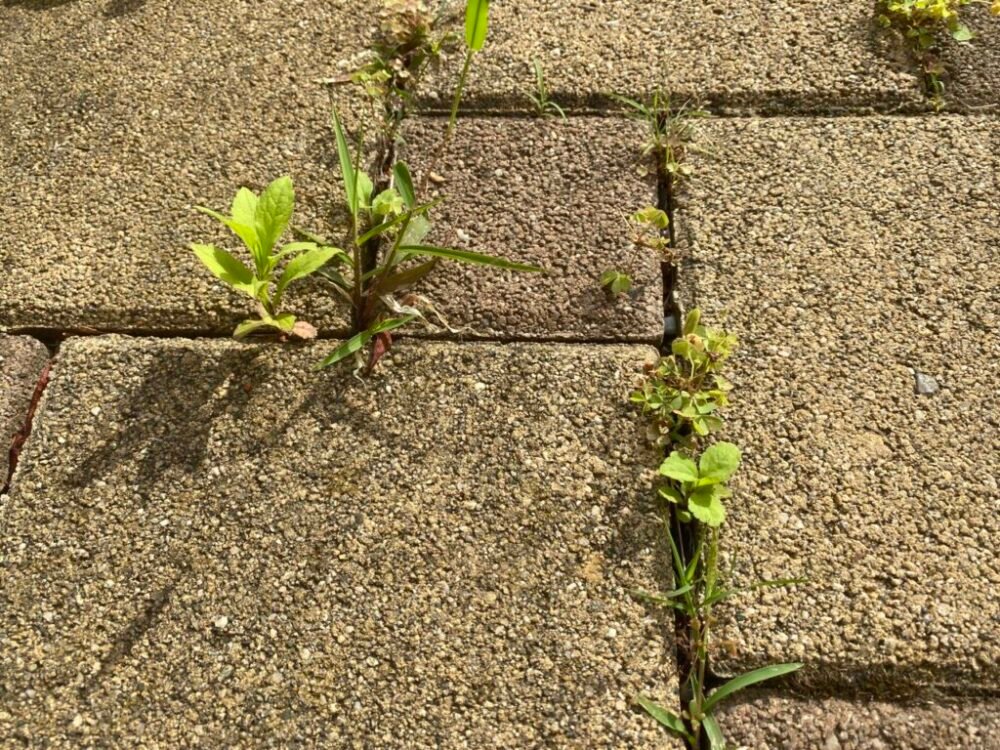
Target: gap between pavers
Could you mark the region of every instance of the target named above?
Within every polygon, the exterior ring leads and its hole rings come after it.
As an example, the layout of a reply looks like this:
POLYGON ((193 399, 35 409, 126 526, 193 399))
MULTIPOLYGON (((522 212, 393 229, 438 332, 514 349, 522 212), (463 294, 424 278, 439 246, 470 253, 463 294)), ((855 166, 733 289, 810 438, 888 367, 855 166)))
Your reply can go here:
MULTIPOLYGON (((337 224, 340 187, 327 90, 314 79, 342 74, 337 61, 354 59, 376 28, 370 4, 356 0, 295 0, 283 3, 240 3, 212 0, 186 6, 157 2, 123 3, 112 0, 80 0, 66 4, 16 3, 0 8, 0 68, 3 72, 3 97, 0 103, 0 176, 9 196, 0 208, 4 231, 0 239, 0 324, 10 327, 228 332, 254 309, 248 299, 229 291, 201 266, 188 248, 189 242, 215 242, 233 251, 242 245, 215 221, 190 209, 195 203, 226 211, 238 186, 259 190, 276 177, 291 173, 297 186, 296 225, 324 233, 337 224)), ((326 327, 346 326, 346 316, 324 289, 300 305, 302 316, 326 327)), ((339 107, 358 126, 363 102, 339 86, 333 93, 339 107)))
MULTIPOLYGON (((546 0, 519 0, 492 4, 490 31, 486 45, 473 62, 465 103, 466 108, 533 108, 529 95, 535 93, 534 59, 542 64, 550 93, 561 103, 576 106, 608 106, 611 93, 642 97, 660 88, 681 97, 697 97, 722 109, 776 112, 923 108, 926 104, 919 75, 877 25, 873 0, 848 0, 822 7, 788 0, 702 0, 698 2, 651 3, 644 0, 609 0, 599 3, 575 3, 573 8, 546 0)), ((463 59, 456 53, 448 67, 430 81, 428 101, 436 107, 448 108, 451 88, 463 59)))
POLYGON ((671 618, 632 599, 630 589, 669 586, 669 566, 650 498, 656 461, 626 395, 654 350, 647 347, 401 342, 366 383, 345 370, 309 371, 330 343, 293 347, 243 345, 228 341, 152 340, 113 336, 68 340, 62 347, 11 497, 0 515, 0 735, 50 747, 77 747, 82 743, 277 747, 298 743, 324 746, 638 748, 679 747, 631 703, 640 690, 668 703, 677 695, 671 618))
POLYGON ((545 274, 512 273, 459 264, 441 264, 419 289, 462 335, 475 336, 620 341, 658 343, 663 327, 662 281, 659 260, 653 253, 633 247, 628 217, 636 210, 656 203, 655 177, 644 175, 650 165, 640 152, 645 132, 638 123, 618 118, 589 117, 566 120, 496 117, 461 118, 449 150, 436 160, 446 125, 442 118, 414 118, 404 124, 400 156, 410 163, 418 182, 431 171, 445 179, 440 186, 429 180, 430 197, 446 197, 435 213, 436 226, 428 240, 434 244, 468 248, 544 267, 545 274), (611 300, 600 285, 600 275, 611 268, 630 274, 635 287, 627 294, 611 300))
POLYGON ((712 666, 724 676, 775 661, 805 661, 796 682, 841 692, 912 693, 931 683, 961 694, 998 688, 1000 602, 996 598, 999 493, 994 468, 1000 463, 1000 436, 995 399, 1000 373, 1000 295, 996 273, 1000 231, 996 176, 1000 169, 1000 122, 992 118, 933 117, 729 120, 702 125, 717 147, 715 161, 701 160, 676 213, 687 258, 680 273, 682 295, 713 325, 727 325, 743 342, 731 368, 735 387, 726 435, 746 450, 724 538, 737 586, 762 578, 809 577, 806 586, 760 592, 726 607, 712 666), (916 373, 933 378, 939 390, 926 396, 916 392, 916 373))
POLYGON ((756 750, 938 750, 944 748, 962 748, 966 750, 994 750, 1000 746, 1000 705, 997 701, 965 698, 946 701, 927 699, 915 703, 899 704, 868 700, 851 701, 833 698, 790 697, 771 692, 745 695, 720 709, 719 717, 728 741, 735 747, 756 750))
POLYGON ((40 377, 49 359, 49 351, 40 341, 26 336, 11 336, 0 334, 0 488, 5 487, 10 469, 10 451, 15 440, 25 427, 32 400, 40 377))

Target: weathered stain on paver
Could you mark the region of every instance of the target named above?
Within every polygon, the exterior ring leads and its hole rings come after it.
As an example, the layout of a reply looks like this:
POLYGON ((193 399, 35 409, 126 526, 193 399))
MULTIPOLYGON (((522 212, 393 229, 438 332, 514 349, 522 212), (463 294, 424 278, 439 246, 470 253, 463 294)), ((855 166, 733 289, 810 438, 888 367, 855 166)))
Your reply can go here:
POLYGON ((646 347, 400 342, 375 376, 362 384, 345 369, 317 374, 308 370, 330 343, 296 348, 202 341, 101 337, 64 343, 13 493, 0 516, 0 736, 40 746, 285 747, 304 742, 307 746, 645 748, 678 747, 631 704, 640 689, 667 701, 676 695, 671 619, 633 600, 631 588, 669 585, 656 515, 646 505, 655 462, 625 396, 653 350, 646 347))
POLYGON ((48 361, 49 352, 39 340, 23 336, 9 336, 0 334, 0 489, 6 484, 10 470, 9 461, 11 448, 25 427, 31 403, 40 377, 48 361))
POLYGON ((995 701, 965 698, 944 702, 927 699, 913 704, 896 704, 866 700, 814 699, 783 697, 777 694, 763 694, 738 700, 720 710, 720 721, 728 739, 734 746, 764 750, 846 750, 860 749, 883 750, 939 750, 943 748, 962 748, 968 750, 993 750, 1000 746, 1000 705, 995 701))
POLYGON ((791 589, 763 591, 728 608, 713 666, 724 675, 775 660, 805 660, 800 682, 901 693, 927 683, 950 684, 960 690, 996 687, 1000 672, 1000 602, 992 592, 999 580, 1000 500, 994 468, 1000 461, 996 383, 1000 381, 1000 290, 998 286, 1000 123, 995 118, 930 117, 916 118, 720 120, 703 126, 717 146, 717 159, 701 162, 676 215, 689 256, 681 271, 682 293, 714 323, 728 325, 744 342, 732 368, 736 386, 727 434, 746 449, 745 467, 739 475, 725 545, 736 562, 735 585, 763 578, 807 576, 811 583, 791 589), (916 372, 934 377, 941 389, 931 396, 916 393, 916 372))
POLYGON ((968 44, 945 42, 942 58, 949 75, 945 96, 946 106, 972 111, 1000 112, 1000 18, 992 16, 984 6, 973 5, 964 8, 962 12, 967 18, 967 24, 974 30, 975 38, 968 44))
MULTIPOLYGON (((296 224, 324 232, 331 226, 339 189, 328 94, 315 78, 343 73, 336 65, 361 50, 374 27, 368 4, 354 0, 297 0, 281 3, 252 3, 215 0, 185 5, 157 1, 137 4, 127 13, 106 12, 116 4, 105 0, 83 0, 40 8, 21 2, 0 7, 0 65, 3 95, 0 99, 0 178, 9 197, 0 207, 4 231, 0 238, 0 324, 10 326, 166 330, 228 330, 253 308, 247 299, 228 291, 198 264, 187 243, 214 241, 234 250, 240 241, 190 209, 196 203, 224 210, 239 185, 259 189, 283 173, 294 175, 298 198, 296 224)), ((303 302, 299 293, 289 303, 315 322, 336 326, 346 319, 326 290, 303 302)), ((347 92, 338 88, 337 99, 346 110, 347 92)))
MULTIPOLYGON (((877 25, 872 0, 849 0, 824 6, 787 0, 701 0, 697 2, 652 3, 645 0, 608 0, 598 3, 576 3, 573 8, 546 0, 521 0, 493 4, 489 41, 472 66, 466 105, 532 107, 528 96, 535 88, 532 60, 542 63, 551 93, 564 103, 607 105, 610 94, 647 95, 660 88, 683 97, 701 97, 721 107, 766 110, 920 107, 924 105, 920 76, 886 40, 877 25)), ((460 58, 432 86, 439 106, 445 106, 460 58)))
POLYGON ((662 282, 659 259, 654 253, 633 247, 628 215, 657 200, 655 179, 639 175, 651 166, 640 152, 644 132, 636 122, 612 118, 574 118, 568 121, 503 118, 463 118, 450 148, 437 164, 436 157, 445 126, 439 118, 415 119, 405 124, 403 155, 419 177, 431 169, 446 179, 440 187, 427 183, 446 200, 436 212, 437 226, 428 239, 433 243, 473 249, 545 267, 546 274, 517 274, 454 264, 437 268, 419 291, 426 294, 454 327, 466 329, 465 334, 541 338, 624 340, 657 342, 662 334, 662 282), (600 275, 610 268, 630 273, 635 287, 628 295, 611 300, 600 285, 600 275))

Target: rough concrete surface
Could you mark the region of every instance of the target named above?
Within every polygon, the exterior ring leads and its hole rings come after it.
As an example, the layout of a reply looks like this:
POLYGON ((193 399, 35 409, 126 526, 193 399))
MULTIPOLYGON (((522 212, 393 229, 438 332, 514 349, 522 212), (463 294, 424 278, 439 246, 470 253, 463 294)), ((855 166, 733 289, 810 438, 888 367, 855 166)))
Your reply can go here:
POLYGON ((298 349, 203 341, 102 338, 72 339, 63 346, 15 487, 0 519, 0 736, 34 747, 156 747, 655 748, 678 747, 630 703, 640 689, 664 700, 676 694, 670 620, 630 598, 631 588, 668 585, 655 514, 643 512, 655 459, 646 449, 625 395, 652 350, 638 346, 591 347, 400 342, 375 377, 361 383, 345 369, 317 374, 309 369, 331 342, 298 349))
MULTIPOLYGON (((493 3, 488 43, 473 63, 466 106, 531 106, 528 96, 535 88, 532 60, 541 62, 551 94, 566 104, 607 103, 609 93, 639 95, 662 89, 682 96, 703 98, 723 107, 764 110, 922 107, 921 83, 910 64, 887 41, 875 22, 875 4, 870 0, 851 0, 822 6, 790 0, 702 0, 698 2, 651 3, 645 0, 604 0, 568 5, 544 0, 493 3)), ((432 88, 442 103, 448 98, 461 62, 457 55, 453 65, 436 78, 432 88)))
POLYGON ((969 43, 961 44, 949 41, 945 45, 943 61, 950 74, 945 97, 947 106, 975 111, 987 110, 991 112, 1000 111, 1000 18, 991 15, 985 6, 972 5, 962 10, 968 18, 967 23, 977 36, 969 43))
POLYGON ((925 683, 958 683, 962 690, 995 689, 1000 677, 1000 602, 997 598, 1000 494, 994 469, 1000 462, 996 388, 1000 378, 1000 292, 998 288, 1000 125, 994 118, 932 117, 917 118, 719 120, 705 126, 718 151, 715 162, 702 161, 677 214, 689 257, 681 271, 683 297, 703 308, 707 320, 728 325, 744 342, 732 368, 736 386, 727 433, 747 451, 726 535, 738 585, 763 577, 809 576, 811 583, 793 589, 768 590, 728 608, 714 667, 724 674, 776 660, 805 660, 799 682, 901 692, 925 683), (940 389, 931 395, 917 394, 917 373, 933 377, 940 389))
POLYGON ((428 239, 435 244, 463 247, 545 267, 545 275, 505 272, 455 264, 438 266, 422 289, 454 327, 467 328, 467 334, 657 342, 662 334, 662 287, 660 260, 653 252, 633 247, 628 217, 639 208, 657 203, 655 179, 641 176, 645 161, 640 153, 645 133, 637 122, 612 118, 577 118, 567 119, 463 118, 447 153, 435 160, 446 125, 440 118, 415 119, 405 125, 403 154, 419 177, 430 169, 446 179, 436 191, 447 199, 435 212, 438 224, 428 239), (629 295, 610 300, 598 281, 608 268, 630 273, 635 285, 629 295))
MULTIPOLYGON (((365 44, 373 25, 367 3, 350 0, 294 0, 278 3, 214 0, 185 5, 166 1, 81 0, 61 3, 12 1, 0 6, 0 178, 8 195, 0 207, 0 264, 0 325, 121 329, 229 329, 252 308, 247 300, 227 290, 197 263, 187 244, 215 241, 235 251, 240 241, 191 208, 195 203, 224 210, 240 185, 258 190, 283 173, 295 177, 298 197, 296 224, 321 231, 328 229, 339 189, 335 150, 329 128, 330 100, 315 78, 342 74, 338 61, 351 59, 365 44)), ((301 293, 288 297, 291 308, 316 322, 334 326, 345 319, 325 290, 303 302, 301 293)), ((346 92, 337 91, 338 104, 345 109, 346 92)))
POLYGON ((9 336, 0 334, 0 487, 5 485, 8 477, 10 450, 16 437, 24 428, 31 401, 41 374, 48 360, 48 349, 36 339, 24 336, 9 336))
POLYGON ((728 705, 720 711, 720 722, 725 730, 727 740, 736 747, 751 750, 938 750, 944 748, 962 748, 966 750, 993 750, 1000 746, 1000 708, 995 701, 964 699, 943 703, 929 702, 902 705, 875 701, 848 701, 836 699, 812 699, 784 697, 774 694, 760 694, 728 705))

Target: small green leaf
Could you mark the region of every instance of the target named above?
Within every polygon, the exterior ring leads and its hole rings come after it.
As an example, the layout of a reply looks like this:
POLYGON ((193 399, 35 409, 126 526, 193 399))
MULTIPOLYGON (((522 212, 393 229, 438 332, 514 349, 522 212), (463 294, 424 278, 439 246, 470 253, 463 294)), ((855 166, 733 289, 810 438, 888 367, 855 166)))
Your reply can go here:
POLYGON ((276 305, 285 288, 293 281, 306 277, 315 272, 322 267, 341 251, 336 248, 316 248, 299 254, 287 264, 277 284, 275 298, 276 305))
POLYGON ((659 704, 640 695, 635 699, 643 709, 653 718, 659 723, 675 734, 683 738, 689 742, 694 742, 694 738, 688 731, 682 719, 675 714, 659 704))
POLYGON ((202 263, 218 278, 235 289, 254 297, 253 273, 236 258, 226 251, 211 245, 192 244, 191 248, 202 263))
POLYGON ((719 486, 708 486, 695 489, 688 497, 687 509, 695 518, 711 527, 718 527, 725 521, 725 511, 719 486))
POLYGON ((295 316, 291 313, 281 313, 272 319, 274 325, 283 332, 288 333, 292 331, 296 322, 295 316))
POLYGON ((418 255, 438 257, 465 263, 491 266, 508 270, 527 272, 544 272, 542 268, 536 266, 514 262, 500 257, 478 253, 471 251, 422 245, 407 245, 398 247, 400 251, 418 255))
POLYGON ((389 331, 406 325, 417 316, 409 315, 404 317, 386 319, 355 335, 338 346, 320 362, 316 369, 322 369, 330 366, 361 350, 370 340, 380 333, 389 331))
POLYGON ((414 215, 409 222, 404 230, 400 241, 402 246, 408 246, 419 245, 429 233, 432 227, 430 220, 424 215, 414 215))
POLYGON ((697 333, 698 326, 700 321, 701 313, 698 308, 694 308, 686 315, 683 327, 683 335, 689 335, 697 333))
POLYGON ((468 48, 475 51, 480 51, 484 45, 488 30, 489 0, 467 0, 465 23, 465 40, 468 48))
POLYGON ((372 213, 378 216, 393 216, 401 214, 404 208, 404 202, 398 191, 393 188, 388 188, 377 195, 372 202, 372 213))
POLYGON ((726 750, 726 743, 720 727, 713 715, 705 715, 702 720, 702 725, 709 740, 710 746, 710 750, 726 750))
POLYGON ((285 176, 275 180, 264 190, 257 204, 254 216, 254 224, 262 255, 269 256, 274 246, 287 227, 292 215, 294 206, 294 192, 291 177, 285 176))
POLYGON ((405 202, 407 208, 412 209, 417 205, 415 192, 413 186, 411 176, 407 166, 404 161, 397 161, 393 166, 393 171, 395 187, 399 192, 405 202))
POLYGON ((603 273, 600 278, 601 285, 607 289, 611 294, 616 295, 627 293, 632 288, 632 280, 628 275, 614 270, 608 270, 603 273))
POLYGON ((694 482, 698 480, 699 476, 698 469, 695 463, 690 459, 674 450, 661 465, 658 472, 663 475, 682 482, 694 482))
POLYGON ((749 686, 793 672, 803 667, 803 663, 785 663, 765 667, 746 673, 729 681, 713 692, 706 700, 703 706, 703 710, 707 714, 720 702, 731 695, 749 686))
POLYGON ((705 478, 711 478, 716 484, 725 482, 738 470, 741 460, 741 451, 734 443, 724 442, 715 443, 707 448, 702 455, 699 462, 700 475, 705 478))
POLYGON ((959 23, 951 30, 952 37, 959 42, 966 42, 971 41, 974 37, 973 33, 965 24, 959 23))

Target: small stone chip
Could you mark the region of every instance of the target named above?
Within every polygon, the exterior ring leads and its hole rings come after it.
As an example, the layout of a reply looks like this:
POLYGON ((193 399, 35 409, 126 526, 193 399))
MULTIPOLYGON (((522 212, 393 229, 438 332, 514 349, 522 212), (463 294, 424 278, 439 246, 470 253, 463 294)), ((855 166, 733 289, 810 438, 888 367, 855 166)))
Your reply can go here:
POLYGON ((932 376, 919 372, 915 372, 915 385, 916 393, 920 395, 932 395, 938 392, 940 388, 939 384, 932 376))
POLYGON ((220 630, 226 628, 229 623, 228 616, 223 615, 216 617, 213 621, 213 626, 220 630))

